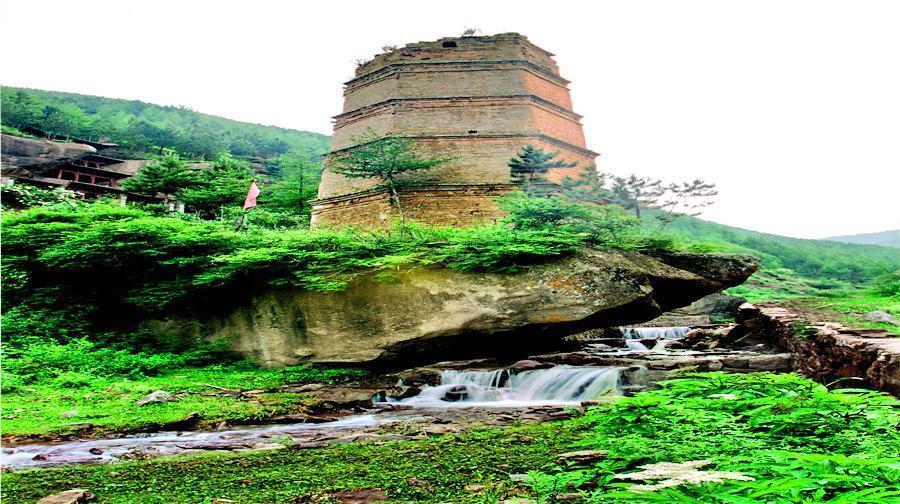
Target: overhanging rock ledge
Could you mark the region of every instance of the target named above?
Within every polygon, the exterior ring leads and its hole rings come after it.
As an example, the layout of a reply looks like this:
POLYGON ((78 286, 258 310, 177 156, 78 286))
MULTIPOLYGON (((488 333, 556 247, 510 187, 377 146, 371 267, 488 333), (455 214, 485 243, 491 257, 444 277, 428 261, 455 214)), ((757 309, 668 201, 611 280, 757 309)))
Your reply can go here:
POLYGON ((344 291, 324 293, 291 288, 275 288, 247 298, 242 304, 221 314, 196 314, 192 317, 150 321, 146 326, 158 334, 227 340, 231 347, 266 367, 276 367, 306 363, 330 363, 383 365, 433 362, 450 358, 517 356, 532 350, 552 348, 561 338, 587 330, 651 320, 664 311, 687 305, 706 295, 743 283, 758 267, 748 257, 707 254, 660 253, 646 254, 630 251, 585 249, 570 258, 530 266, 515 274, 462 272, 441 268, 411 268, 397 272, 388 283, 373 274, 360 274, 344 291))

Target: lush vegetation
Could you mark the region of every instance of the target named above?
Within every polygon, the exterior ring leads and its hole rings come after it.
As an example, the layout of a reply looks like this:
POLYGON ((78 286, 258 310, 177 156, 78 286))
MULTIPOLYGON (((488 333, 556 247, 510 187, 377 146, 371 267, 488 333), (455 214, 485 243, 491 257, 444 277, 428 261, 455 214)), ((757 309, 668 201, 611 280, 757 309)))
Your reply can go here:
POLYGON ((351 230, 256 229, 250 233, 233 232, 230 221, 201 219, 188 215, 160 215, 158 210, 108 204, 43 206, 3 215, 3 264, 6 274, 3 290, 9 308, 32 301, 38 303, 77 299, 96 309, 113 308, 116 313, 156 312, 172 307, 174 302, 189 302, 191 298, 250 280, 257 285, 290 283, 310 289, 331 290, 343 288, 351 271, 395 268, 406 265, 439 263, 457 270, 514 271, 531 263, 571 254, 582 246, 631 248, 671 246, 671 242, 643 234, 636 221, 611 208, 596 208, 555 198, 529 198, 523 195, 510 197, 504 204, 514 212, 507 222, 494 227, 466 229, 410 227, 383 232, 367 232, 351 230))
POLYGON ((551 503, 560 494, 579 493, 595 502, 697 502, 761 504, 775 502, 881 503, 900 497, 898 414, 896 400, 883 394, 848 389, 832 391, 795 375, 706 373, 665 382, 662 389, 610 401, 573 420, 501 429, 479 429, 417 441, 392 442, 384 445, 360 443, 336 445, 321 449, 291 449, 249 454, 184 456, 107 465, 23 471, 4 475, 3 497, 18 502, 33 500, 52 492, 75 487, 91 488, 99 497, 99 502, 205 502, 216 498, 247 502, 323 502, 331 491, 375 488, 400 501, 433 502, 493 502, 517 495, 551 503), (711 462, 710 470, 738 472, 754 480, 684 485, 650 493, 629 491, 633 483, 613 478, 616 474, 638 472, 641 465, 657 462, 681 462, 705 459, 711 462), (586 448, 607 450, 609 456, 586 467, 561 466, 553 461, 559 453, 586 448))
POLYGON ((29 346, 22 354, 5 360, 2 402, 3 436, 43 438, 71 434, 102 436, 120 432, 153 431, 196 414, 196 420, 191 423, 199 428, 211 428, 220 422, 251 423, 284 414, 305 414, 317 406, 316 400, 303 394, 286 392, 279 387, 287 384, 332 382, 362 377, 363 371, 348 369, 317 369, 301 366, 266 371, 247 361, 234 362, 235 356, 223 351, 225 364, 188 362, 182 357, 168 353, 139 354, 102 348, 88 340, 80 339, 64 345, 52 343, 29 346), (141 406, 135 401, 159 389, 176 395, 177 401, 141 406), (112 359, 112 364, 102 361, 112 359))
POLYGON ((581 489, 598 502, 808 502, 885 502, 900 497, 900 437, 897 430, 900 419, 895 398, 871 391, 848 389, 830 391, 823 386, 792 374, 775 375, 764 373, 740 375, 705 373, 661 383, 662 390, 650 391, 590 410, 579 422, 587 429, 578 447, 608 450, 608 457, 589 468, 566 468, 532 473, 532 487, 545 498, 562 489, 581 489), (735 480, 636 492, 628 489, 632 485, 613 476, 636 471, 636 466, 657 462, 679 462, 709 459, 714 470, 736 472, 753 479, 748 481, 735 480))
POLYGON ((672 222, 668 228, 670 232, 690 237, 695 241, 708 243, 711 250, 752 253, 760 258, 765 269, 773 271, 786 267, 799 275, 819 280, 823 285, 830 281, 840 281, 852 284, 861 284, 900 269, 900 251, 893 248, 871 245, 850 244, 820 240, 798 239, 746 230, 686 216, 672 222))
POLYGON ((329 148, 329 137, 319 134, 277 127, 246 123, 200 113, 183 107, 161 106, 134 100, 125 100, 67 93, 7 87, 1 90, 4 132, 33 127, 64 137, 68 136, 93 140, 105 139, 120 145, 122 151, 135 157, 144 157, 150 154, 162 154, 166 149, 187 157, 213 159, 224 151, 240 157, 273 157, 284 154, 294 148, 322 154, 329 148))

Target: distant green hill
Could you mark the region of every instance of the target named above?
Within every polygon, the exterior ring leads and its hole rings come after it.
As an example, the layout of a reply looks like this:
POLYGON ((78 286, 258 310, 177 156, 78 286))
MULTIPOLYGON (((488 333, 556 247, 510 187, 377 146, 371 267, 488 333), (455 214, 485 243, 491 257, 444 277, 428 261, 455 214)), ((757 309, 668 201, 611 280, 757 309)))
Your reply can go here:
MULTIPOLYGON (((747 285, 751 288, 771 289, 773 294, 788 297, 792 295, 819 294, 823 291, 863 285, 875 279, 900 270, 900 249, 875 245, 851 244, 831 241, 799 239, 753 231, 720 224, 692 217, 682 217, 671 223, 667 229, 675 235, 708 244, 710 250, 726 252, 747 253, 759 257, 762 268, 747 285)), ((743 291, 746 287, 740 286, 736 291, 743 291)))
POLYGON ((900 230, 891 230, 887 231, 839 236, 824 238, 824 240, 847 243, 866 244, 887 246, 894 247, 900 247, 900 230))
POLYGON ((327 152, 331 138, 322 134, 237 121, 194 111, 186 108, 156 105, 139 101, 4 86, 0 95, 2 99, 2 123, 5 130, 30 126, 58 134, 97 140, 103 138, 121 145, 123 150, 135 155, 160 152, 164 149, 170 149, 188 157, 212 159, 224 150, 241 157, 270 157, 282 154, 293 148, 305 149, 315 153, 327 152))

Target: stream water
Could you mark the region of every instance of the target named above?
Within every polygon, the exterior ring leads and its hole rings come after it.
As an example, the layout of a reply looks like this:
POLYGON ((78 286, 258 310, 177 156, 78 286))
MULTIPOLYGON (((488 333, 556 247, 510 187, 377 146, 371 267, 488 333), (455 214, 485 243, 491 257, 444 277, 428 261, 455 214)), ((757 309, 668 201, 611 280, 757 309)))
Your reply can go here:
MULTIPOLYGON (((271 444, 283 441, 291 444, 318 443, 337 439, 390 423, 418 418, 416 411, 466 411, 460 408, 521 410, 542 406, 576 405, 582 401, 594 399, 602 395, 618 393, 622 369, 615 367, 579 367, 559 365, 544 369, 530 370, 514 373, 507 369, 487 370, 446 370, 441 373, 439 385, 425 387, 414 397, 389 402, 392 408, 370 414, 354 415, 333 422, 312 424, 298 423, 216 431, 163 432, 125 436, 111 439, 83 440, 4 447, 0 456, 0 466, 15 469, 43 466, 85 463, 106 463, 134 457, 167 455, 199 450, 259 449, 260 444, 271 444)), ((656 339, 653 351, 665 351, 664 342, 682 337, 689 328, 623 328, 622 333, 630 350, 649 351, 639 340, 656 339)))
POLYGON ((513 374, 505 369, 488 371, 446 370, 441 373, 441 384, 423 389, 417 396, 399 401, 403 404, 420 407, 523 407, 539 405, 556 405, 577 404, 585 400, 593 399, 603 394, 616 392, 621 369, 609 367, 586 367, 556 366, 548 369, 532 370, 513 374))
POLYGON ((653 339, 657 340, 672 339, 678 339, 682 337, 690 331, 691 327, 624 327, 619 329, 623 337, 627 340, 653 339))

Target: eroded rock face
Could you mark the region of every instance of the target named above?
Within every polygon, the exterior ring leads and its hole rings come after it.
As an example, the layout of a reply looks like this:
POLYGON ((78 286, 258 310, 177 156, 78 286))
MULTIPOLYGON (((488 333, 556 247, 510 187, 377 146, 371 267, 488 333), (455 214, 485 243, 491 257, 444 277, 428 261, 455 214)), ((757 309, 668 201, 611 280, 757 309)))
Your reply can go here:
POLYGON ((773 303, 761 303, 756 305, 742 304, 737 320, 745 334, 777 345, 791 351, 794 370, 803 375, 821 383, 832 383, 842 379, 851 378, 856 379, 836 386, 865 387, 900 395, 900 338, 895 337, 883 330, 848 328, 836 323, 806 324, 800 315, 773 303))
POLYGON ((93 146, 69 142, 59 142, 47 140, 26 138, 2 134, 2 162, 4 174, 26 173, 30 171, 48 169, 63 162, 79 158, 97 152, 93 146))
POLYGON ((743 282, 757 266, 742 256, 667 254, 648 255, 614 250, 586 250, 571 258, 531 267, 518 274, 462 273, 446 269, 416 269, 398 272, 394 283, 381 283, 370 275, 360 275, 342 292, 324 293, 293 289, 271 290, 222 315, 201 315, 191 320, 179 319, 149 322, 148 327, 159 334, 175 334, 213 339, 225 338, 233 348, 269 368, 306 362, 388 364, 392 362, 432 362, 446 358, 523 355, 530 350, 547 348, 566 336, 594 328, 615 326, 649 320, 668 310, 689 304, 703 296, 743 282))

